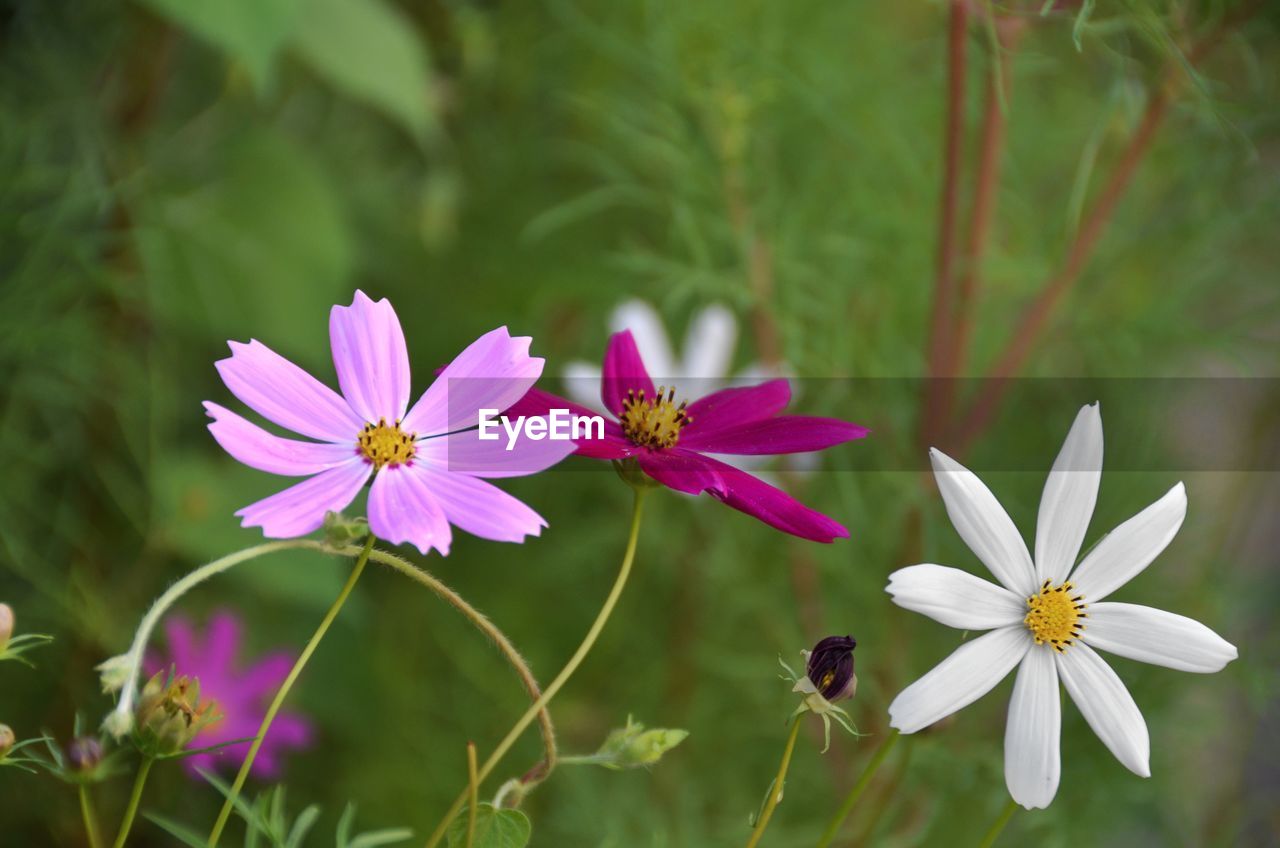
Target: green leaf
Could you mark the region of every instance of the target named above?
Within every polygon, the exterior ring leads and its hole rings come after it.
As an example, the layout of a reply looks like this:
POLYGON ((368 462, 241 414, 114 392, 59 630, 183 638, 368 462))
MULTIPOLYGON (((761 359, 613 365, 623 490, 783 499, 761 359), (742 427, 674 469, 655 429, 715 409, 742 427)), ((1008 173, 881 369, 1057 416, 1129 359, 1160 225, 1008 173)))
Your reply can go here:
POLYGON ((431 77, 426 48, 409 21, 396 9, 382 0, 307 0, 305 15, 292 43, 298 57, 342 93, 376 108, 401 124, 421 143, 435 124, 429 98, 431 77))
POLYGON ((205 848, 207 844, 207 836, 203 833, 197 833, 186 826, 156 814, 144 813, 144 817, 165 831, 185 845, 195 848, 205 848))
MULTIPOLYGON (((497 809, 489 804, 480 804, 477 809, 474 836, 471 848, 524 848, 530 840, 532 827, 529 818, 519 810, 497 809)), ((447 832, 447 843, 450 848, 462 848, 466 845, 469 813, 465 811, 454 819, 447 832)))
POLYGON ((202 2, 187 0, 142 0, 152 10, 184 29, 208 42, 244 64, 255 84, 261 89, 269 80, 275 57, 297 25, 303 0, 209 0, 202 2))

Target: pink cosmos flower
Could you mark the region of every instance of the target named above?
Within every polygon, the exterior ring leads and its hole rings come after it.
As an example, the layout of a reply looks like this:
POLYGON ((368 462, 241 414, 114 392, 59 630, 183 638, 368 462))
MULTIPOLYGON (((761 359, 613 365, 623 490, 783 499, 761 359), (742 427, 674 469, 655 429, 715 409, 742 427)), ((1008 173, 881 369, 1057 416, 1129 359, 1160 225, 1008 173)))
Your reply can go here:
MULTIPOLYGON (((290 671, 296 656, 285 651, 271 652, 246 668, 239 667, 237 660, 241 639, 241 620, 231 612, 221 612, 211 618, 203 635, 199 635, 188 620, 179 616, 168 617, 165 627, 168 649, 168 655, 148 657, 146 665, 148 675, 173 668, 177 675, 198 678, 202 700, 212 700, 223 717, 199 732, 189 747, 207 748, 238 739, 247 739, 255 736, 271 699, 290 671)), ((254 777, 270 780, 279 777, 284 751, 308 747, 312 739, 312 725, 300 714, 284 711, 278 714, 251 768, 254 777)), ((185 767, 194 776, 198 770, 211 771, 220 766, 238 770, 252 742, 243 742, 184 758, 185 767)))
MULTIPOLYGON (((755 386, 722 389, 693 402, 678 401, 675 388, 656 388, 644 365, 630 330, 612 335, 603 362, 601 385, 602 403, 618 420, 605 422, 603 439, 579 440, 577 454, 609 460, 634 460, 645 475, 672 489, 689 494, 705 493, 782 531, 814 541, 827 542, 850 535, 842 524, 801 504, 785 492, 706 454, 767 455, 817 451, 868 435, 868 428, 831 418, 779 415, 791 399, 788 379, 773 379, 755 386)), ((546 415, 549 409, 564 408, 579 416, 595 415, 590 410, 535 388, 508 415, 546 415)))
POLYGON ((229 343, 233 356, 215 363, 225 385, 239 400, 271 422, 315 441, 280 438, 214 402, 203 404, 214 421, 208 427, 220 445, 238 461, 264 472, 308 479, 238 511, 244 527, 261 527, 266 537, 286 538, 309 534, 320 527, 327 511, 339 511, 352 502, 372 476, 367 511, 371 532, 391 544, 411 543, 426 555, 433 547, 447 556, 452 536, 450 524, 486 539, 515 542, 539 533, 546 521, 526 505, 483 479, 526 475, 549 468, 574 450, 572 441, 520 439, 511 451, 504 442, 477 438, 480 408, 507 409, 531 388, 542 372, 544 359, 529 357, 530 337, 511 337, 504 326, 479 337, 450 363, 410 409, 410 364, 403 333, 394 309, 386 298, 375 302, 358 290, 350 307, 333 306, 330 316, 331 347, 342 395, 335 392, 258 341, 229 343))

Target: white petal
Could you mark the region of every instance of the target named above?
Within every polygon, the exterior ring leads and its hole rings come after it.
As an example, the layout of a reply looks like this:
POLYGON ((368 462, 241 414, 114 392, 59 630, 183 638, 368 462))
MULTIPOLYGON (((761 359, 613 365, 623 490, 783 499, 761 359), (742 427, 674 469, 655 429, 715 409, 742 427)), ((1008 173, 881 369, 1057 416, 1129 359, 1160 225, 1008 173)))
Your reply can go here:
POLYGON ((652 305, 640 300, 630 300, 619 305, 612 314, 610 321, 610 332, 615 333, 630 330, 642 359, 648 371, 658 382, 675 376, 675 359, 669 339, 661 318, 652 305))
POLYGON ((1103 461, 1103 434, 1099 407, 1097 403, 1081 408, 1047 479, 1040 502, 1035 545, 1035 560, 1038 582, 1049 580, 1056 585, 1064 581, 1076 561, 1095 506, 1103 461))
POLYGON ((1236 647, 1199 622, 1187 617, 1141 605, 1107 602, 1088 605, 1085 631, 1082 638, 1095 648, 1131 659, 1188 672, 1206 673, 1217 672, 1239 656, 1236 647))
POLYGON ((1140 776, 1149 777, 1149 735, 1144 719, 1128 690, 1109 665, 1088 645, 1076 641, 1061 654, 1055 654, 1060 678, 1071 697, 1095 733, 1122 764, 1140 776))
POLYGON ((1017 624, 1025 617, 1027 610, 1025 602, 1002 587, 958 569, 932 564, 921 564, 900 569, 891 574, 886 590, 899 606, 924 614, 943 624, 964 630, 985 630, 1017 624))
POLYGON ((728 375, 737 341, 737 322, 733 313, 726 307, 720 304, 710 304, 694 316, 686 333, 683 352, 683 363, 678 376, 684 376, 719 382, 728 375))
POLYGON ((1187 503, 1185 489, 1181 481, 1160 499, 1116 528, 1091 549, 1071 576, 1072 583, 1088 604, 1099 601, 1126 583, 1148 566, 1164 549, 1176 535, 1186 515, 1187 503))
POLYGON ((567 396, 573 401, 590 409, 601 409, 601 367, 597 364, 590 364, 579 360, 567 364, 562 371, 562 381, 567 396))
POLYGON ((1046 808, 1054 798, 1060 782, 1060 741, 1061 705, 1054 652, 1046 647, 1030 649, 1020 664, 1009 706, 1005 740, 1005 775, 1007 787, 1014 800, 1027 809, 1046 808))
POLYGON ((1018 626, 999 629, 967 642, 925 675, 902 691, 890 705, 891 726, 905 733, 913 733, 926 727, 977 700, 999 683, 1027 652, 1032 642, 1025 628, 1018 626))
POLYGON ((977 476, 937 449, 931 449, 931 458, 937 482, 951 520, 957 531, 971 549, 1002 584, 1016 595, 1026 597, 1033 593, 1036 584, 1034 567, 1024 542, 1012 521, 991 492, 977 476))

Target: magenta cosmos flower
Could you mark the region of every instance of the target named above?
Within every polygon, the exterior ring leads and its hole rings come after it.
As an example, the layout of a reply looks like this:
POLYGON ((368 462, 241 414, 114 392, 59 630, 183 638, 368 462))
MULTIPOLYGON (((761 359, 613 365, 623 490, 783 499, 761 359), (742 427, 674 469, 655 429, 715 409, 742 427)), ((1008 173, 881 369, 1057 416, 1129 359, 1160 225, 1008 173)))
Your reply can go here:
POLYGON ((450 363, 410 409, 410 360, 396 311, 386 299, 375 302, 358 290, 350 307, 333 306, 330 316, 330 339, 341 396, 258 341, 228 343, 233 355, 215 364, 225 384, 239 400, 270 421, 316 442, 277 437, 216 403, 203 404, 214 421, 208 427, 220 445, 238 461, 264 472, 308 479, 238 511, 244 527, 261 527, 266 537, 287 538, 308 534, 321 526, 326 513, 348 507, 372 476, 366 512, 372 533, 393 545, 409 541, 425 554, 434 548, 448 555, 452 525, 488 540, 519 542, 547 525, 534 510, 483 479, 526 475, 549 468, 574 450, 573 442, 521 439, 510 451, 504 442, 477 439, 480 408, 507 409, 530 389, 542 372, 544 359, 529 357, 530 337, 511 337, 504 326, 479 337, 450 363))
MULTIPOLYGON (((198 634, 187 619, 179 616, 169 617, 165 626, 169 655, 149 657, 146 664, 148 675, 172 668, 176 674, 199 679, 201 701, 213 701, 222 717, 200 731, 191 743, 190 748, 208 748, 239 739, 250 739, 256 735, 271 698, 289 673, 297 656, 285 651, 270 652, 244 669, 237 664, 242 630, 239 617, 224 611, 211 618, 203 635, 198 634)), ((284 711, 277 715, 251 768, 254 777, 270 780, 279 776, 286 750, 306 748, 312 740, 312 727, 300 714, 284 711)), ((238 770, 252 742, 246 741, 184 758, 184 764, 192 775, 224 766, 238 770)))
MULTIPOLYGON (((785 492, 706 454, 769 455, 817 451, 868 435, 868 428, 831 418, 779 415, 790 401, 790 387, 787 379, 775 379, 754 386, 722 389, 691 403, 677 397, 676 388, 656 388, 644 365, 630 330, 612 335, 603 362, 601 388, 603 405, 618 419, 605 422, 603 439, 579 440, 577 454, 609 460, 634 460, 646 476, 669 488, 689 494, 705 493, 782 531, 814 541, 827 542, 850 535, 843 525, 797 501, 785 492)), ((590 410, 535 388, 509 414, 546 415, 548 409, 565 408, 580 416, 596 415, 590 410)))

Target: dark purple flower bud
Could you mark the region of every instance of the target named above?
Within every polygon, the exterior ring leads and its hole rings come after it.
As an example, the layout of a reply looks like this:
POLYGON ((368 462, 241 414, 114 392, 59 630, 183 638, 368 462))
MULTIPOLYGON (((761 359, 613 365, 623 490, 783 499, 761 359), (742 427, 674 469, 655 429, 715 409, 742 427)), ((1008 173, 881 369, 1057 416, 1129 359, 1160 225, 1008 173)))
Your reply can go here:
POLYGON ((827 701, 834 703, 852 696, 856 687, 853 652, 857 643, 853 636, 830 636, 819 641, 809 655, 806 670, 809 679, 827 701))
POLYGON ((77 737, 70 742, 67 749, 67 760, 72 769, 78 772, 88 772, 95 768, 102 760, 104 752, 100 741, 94 737, 77 737))

